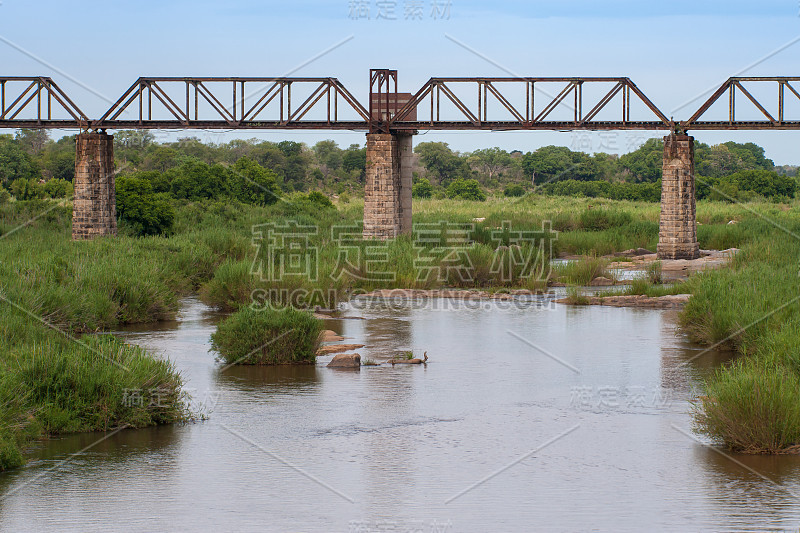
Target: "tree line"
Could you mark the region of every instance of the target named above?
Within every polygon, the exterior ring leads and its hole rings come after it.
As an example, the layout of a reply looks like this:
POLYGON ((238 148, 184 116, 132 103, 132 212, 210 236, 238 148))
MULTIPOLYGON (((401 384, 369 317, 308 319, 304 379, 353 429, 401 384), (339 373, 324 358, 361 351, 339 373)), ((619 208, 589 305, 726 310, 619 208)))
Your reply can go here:
MULTIPOLYGON (((229 198, 246 203, 270 204, 279 196, 318 190, 330 196, 362 195, 366 171, 366 147, 354 143, 344 149, 332 140, 323 140, 311 146, 293 141, 270 142, 253 139, 208 144, 193 136, 170 142, 158 142, 149 130, 130 130, 115 133, 115 152, 118 187, 123 196, 158 195, 163 209, 170 199, 194 201, 229 198)), ((417 197, 460 198, 482 201, 489 195, 522 196, 535 190, 549 194, 651 201, 659 201, 664 141, 651 138, 634 151, 621 156, 604 153, 589 154, 558 146, 547 146, 526 152, 495 147, 463 152, 454 151, 445 142, 420 142, 415 147, 413 195, 417 197)), ((797 167, 776 167, 758 144, 729 142, 712 146, 695 142, 695 167, 698 199, 745 200, 758 197, 779 199, 794 197, 797 186, 797 167)), ((0 200, 70 197, 74 175, 74 135, 52 141, 45 130, 18 130, 15 135, 0 135, 0 200)))

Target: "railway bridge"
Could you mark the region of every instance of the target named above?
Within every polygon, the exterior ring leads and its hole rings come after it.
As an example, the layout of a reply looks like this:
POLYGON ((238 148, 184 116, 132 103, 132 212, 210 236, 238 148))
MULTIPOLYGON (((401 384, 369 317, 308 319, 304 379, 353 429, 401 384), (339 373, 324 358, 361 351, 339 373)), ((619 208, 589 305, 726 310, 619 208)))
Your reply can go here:
POLYGON ((144 77, 137 79, 99 119, 90 119, 50 77, 0 77, 0 128, 77 129, 72 239, 76 240, 116 234, 115 187, 113 136, 106 131, 129 129, 185 130, 345 130, 366 132, 367 156, 363 238, 389 239, 412 230, 411 171, 412 139, 417 132, 427 130, 469 130, 480 131, 545 130, 555 131, 644 130, 665 132, 658 256, 665 259, 694 258, 699 255, 696 226, 694 159, 694 142, 689 130, 800 130, 800 77, 736 77, 728 79, 685 121, 670 119, 627 77, 549 78, 524 77, 430 78, 417 92, 399 93, 397 70, 371 69, 368 103, 365 107, 337 78, 286 77, 243 78, 239 77, 144 77))

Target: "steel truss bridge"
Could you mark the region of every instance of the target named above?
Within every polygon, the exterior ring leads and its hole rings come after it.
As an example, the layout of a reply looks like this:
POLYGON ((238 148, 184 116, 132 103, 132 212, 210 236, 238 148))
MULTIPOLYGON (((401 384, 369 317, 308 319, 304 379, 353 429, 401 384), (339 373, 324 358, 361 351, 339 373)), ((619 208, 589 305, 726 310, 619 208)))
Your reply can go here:
POLYGON ((0 127, 91 130, 152 129, 350 130, 377 133, 412 133, 418 130, 557 130, 664 130, 682 132, 690 130, 800 130, 800 77, 736 77, 726 80, 687 120, 677 121, 667 117, 629 77, 602 77, 572 78, 501 77, 431 78, 415 93, 398 93, 396 70, 371 69, 369 102, 365 106, 337 78, 291 77, 263 78, 223 77, 140 77, 98 119, 91 119, 51 77, 0 77, 0 127))

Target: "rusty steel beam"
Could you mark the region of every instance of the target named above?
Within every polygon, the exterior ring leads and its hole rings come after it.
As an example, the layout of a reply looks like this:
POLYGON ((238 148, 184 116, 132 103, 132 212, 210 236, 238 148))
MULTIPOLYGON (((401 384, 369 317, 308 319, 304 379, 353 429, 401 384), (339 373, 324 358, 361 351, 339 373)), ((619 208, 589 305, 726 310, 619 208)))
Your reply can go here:
POLYGON ((63 127, 59 124, 73 124, 78 128, 86 127, 90 121, 87 117, 58 85, 49 77, 36 76, 38 77, 0 77, 0 123, 23 123, 36 125, 27 127, 42 128, 63 127), (53 112, 54 102, 63 111, 72 119, 53 119, 53 112), (22 84, 16 89, 18 83, 22 84))
POLYGON ((629 78, 595 77, 591 78, 495 77, 480 78, 469 77, 465 78, 432 78, 426 82, 383 128, 389 130, 406 130, 416 127, 420 129, 474 129, 478 130, 509 129, 529 130, 594 129, 609 129, 611 123, 617 129, 654 129, 653 123, 659 125, 657 129, 672 130, 674 125, 638 88, 629 78), (557 94, 544 100, 541 110, 535 109, 534 88, 536 83, 556 83, 565 85, 557 94), (583 112, 585 102, 584 91, 585 86, 599 83, 612 85, 597 102, 593 102, 591 110, 587 113, 583 112), (610 107, 613 100, 621 92, 622 100, 621 116, 619 121, 595 120, 601 111, 610 107), (649 120, 630 120, 630 108, 633 93, 653 115, 649 120), (459 97, 453 87, 459 84, 475 84, 477 97, 475 104, 459 97), (408 117, 428 99, 430 100, 430 117, 426 120, 410 121, 408 117), (515 105, 506 90, 509 85, 516 85, 518 89, 524 89, 525 111, 521 112, 521 102, 515 105), (443 94, 446 101, 454 105, 459 119, 442 120, 440 114, 443 94), (500 108, 512 116, 513 120, 497 117, 490 117, 488 107, 490 99, 500 104, 500 108), (566 106, 574 117, 572 121, 548 118, 560 106, 566 106), (573 103, 566 103, 570 95, 573 103))
POLYGON ((786 99, 799 98, 800 77, 737 77, 726 80, 688 120, 676 123, 666 117, 630 79, 625 77, 453 77, 431 78, 416 92, 399 98, 397 70, 373 68, 370 72, 370 99, 367 106, 362 105, 337 78, 299 77, 145 77, 137 79, 98 120, 90 120, 52 79, 45 77, 0 77, 0 128, 98 129, 246 129, 345 130, 383 132, 408 132, 420 130, 474 130, 478 131, 541 130, 569 131, 574 130, 800 130, 800 120, 786 120, 786 99), (751 87, 758 83, 777 84, 777 114, 757 98, 751 87), (703 120, 704 114, 728 93, 728 120, 703 120), (739 100, 759 111, 764 120, 737 120, 737 93, 744 95, 739 100), (652 116, 631 120, 631 103, 637 99, 652 116), (542 83, 564 84, 555 95, 535 96, 542 83), (600 98, 587 102, 586 91, 592 84, 610 84, 600 92, 600 98), (613 102, 622 98, 620 118, 598 118, 603 110, 619 110, 613 102), (555 118, 558 107, 567 108, 571 119, 555 118), (477 96, 475 102, 458 91, 467 84, 467 92, 477 96), (340 107, 356 117, 340 120, 340 107), (298 105, 292 103, 293 92, 303 94, 298 105), (443 119, 443 102, 453 110, 443 119), (54 117, 54 109, 68 118, 54 117))
POLYGON ((800 82, 800 77, 732 77, 725 81, 700 107, 689 119, 680 123, 679 128, 684 131, 691 130, 789 130, 800 129, 800 117, 796 120, 786 120, 785 106, 786 90, 800 100, 800 93, 792 86, 792 82, 800 82), (777 84, 777 118, 770 113, 764 103, 754 96, 751 90, 754 85, 760 83, 777 84), (741 93, 763 116, 766 120, 743 120, 737 119, 737 92, 741 93), (727 94, 728 98, 728 120, 701 120, 702 116, 716 103, 727 94))
POLYGON ((351 129, 355 123, 357 129, 366 129, 369 124, 369 113, 336 78, 292 78, 264 77, 260 78, 208 77, 188 78, 161 77, 157 78, 140 78, 97 120, 90 123, 92 129, 173 129, 178 127, 190 129, 351 129), (296 109, 292 107, 292 85, 308 85, 313 91, 296 109), (361 119, 338 121, 340 100, 361 119), (159 109, 168 113, 174 120, 153 118, 153 96, 160 105, 159 109), (311 111, 318 108, 325 112, 326 120, 302 120, 311 111), (182 107, 169 94, 169 86, 175 91, 177 85, 185 96, 182 107), (219 84, 232 84, 224 91, 229 91, 230 105, 225 105, 219 84), (204 118, 200 116, 200 104, 209 107, 204 118), (271 103, 276 109, 271 110, 271 116, 263 116, 271 103), (255 100, 251 105, 247 100, 251 97, 255 100))

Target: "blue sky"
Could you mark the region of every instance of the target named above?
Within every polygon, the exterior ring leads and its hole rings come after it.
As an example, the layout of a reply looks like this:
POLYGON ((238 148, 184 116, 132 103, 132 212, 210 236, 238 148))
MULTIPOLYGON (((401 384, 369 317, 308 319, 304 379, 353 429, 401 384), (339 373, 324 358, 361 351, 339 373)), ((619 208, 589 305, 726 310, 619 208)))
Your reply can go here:
MULTIPOLYGON (((139 76, 276 76, 291 70, 342 41, 346 42, 293 74, 297 76, 336 76, 365 104, 369 67, 398 68, 401 91, 414 92, 431 76, 630 76, 666 115, 684 119, 702 102, 702 98, 679 110, 680 105, 702 95, 731 75, 800 75, 800 41, 767 58, 770 53, 800 36, 800 6, 797 0, 648 2, 621 0, 496 1, 449 0, 449 17, 432 18, 433 0, 418 0, 423 8, 422 20, 404 20, 407 0, 393 2, 396 20, 376 20, 379 0, 369 0, 370 18, 352 19, 350 0, 257 2, 252 0, 205 1, 70 1, 2 0, 0 7, 0 36, 43 60, 46 65, 0 41, 0 64, 4 75, 51 75, 89 115, 98 117, 139 76), (67 79, 65 75, 90 88, 91 92, 67 79)), ((443 140, 459 151, 491 146, 527 151, 549 144, 624 152, 643 140, 641 134, 620 133, 612 139, 596 134, 582 137, 571 133, 527 132, 499 133, 433 132, 418 136, 415 141, 443 140)), ((710 144, 730 140, 758 142, 778 164, 800 164, 800 132, 695 132, 696 138, 710 144)), ((322 132, 313 134, 296 132, 232 133, 189 132, 209 142, 250 135, 269 140, 291 139, 311 143, 331 137, 341 144, 364 143, 363 133, 322 132)), ((791 111, 800 120, 800 104, 791 111)), ((448 3, 436 0, 440 10, 448 3)))

